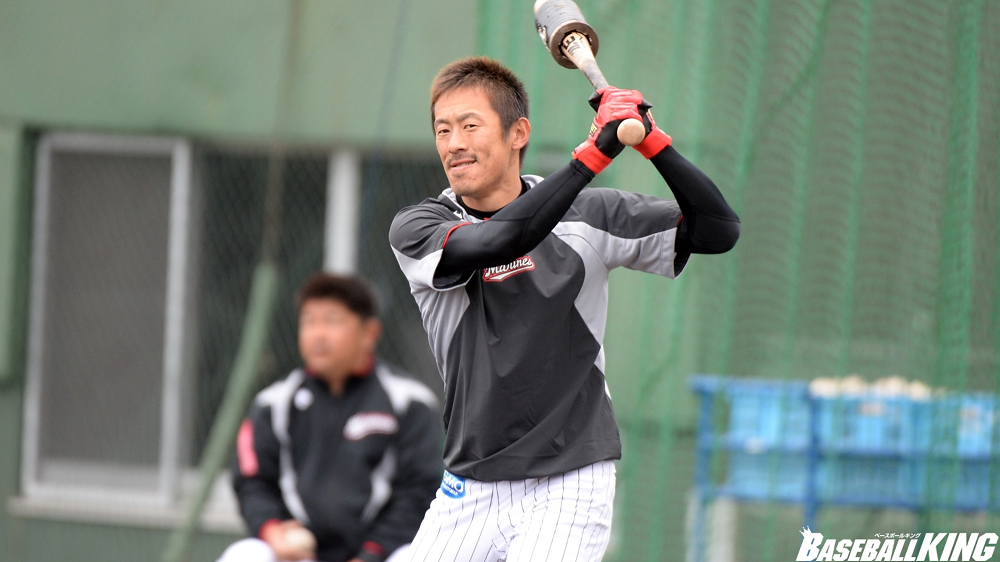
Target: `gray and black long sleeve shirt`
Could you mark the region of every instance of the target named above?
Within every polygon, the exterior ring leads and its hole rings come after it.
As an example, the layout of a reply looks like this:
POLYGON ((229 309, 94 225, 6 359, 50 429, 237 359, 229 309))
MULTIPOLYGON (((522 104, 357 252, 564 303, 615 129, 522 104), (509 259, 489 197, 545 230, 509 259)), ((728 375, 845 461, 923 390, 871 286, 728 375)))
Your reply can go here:
POLYGON ((298 370, 258 393, 240 430, 232 470, 234 487, 247 528, 256 537, 265 523, 295 518, 314 533, 318 541, 317 558, 325 562, 342 562, 357 557, 368 562, 380 562, 389 553, 412 540, 441 480, 441 431, 437 396, 426 386, 379 363, 370 374, 349 379, 342 396, 332 394, 325 383, 298 370))
POLYGON ((522 175, 522 194, 495 213, 481 213, 467 207, 451 189, 397 213, 390 230, 389 241, 419 308, 436 362, 445 384, 445 468, 456 475, 487 481, 518 480, 562 473, 603 460, 621 458, 620 438, 605 377, 604 338, 610 271, 620 266, 673 278, 681 272, 691 253, 722 253, 734 246, 740 230, 739 220, 710 179, 669 146, 651 160, 677 197, 672 201, 614 189, 584 188, 595 176, 576 160, 546 178, 522 175))

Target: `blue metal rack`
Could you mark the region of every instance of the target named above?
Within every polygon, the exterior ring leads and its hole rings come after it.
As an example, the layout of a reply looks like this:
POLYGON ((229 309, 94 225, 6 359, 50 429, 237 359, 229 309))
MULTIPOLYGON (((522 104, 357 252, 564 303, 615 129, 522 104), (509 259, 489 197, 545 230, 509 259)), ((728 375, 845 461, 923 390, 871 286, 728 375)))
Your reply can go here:
POLYGON ((695 491, 700 505, 694 531, 698 542, 704 530, 705 505, 716 497, 730 497, 745 501, 778 501, 803 505, 805 526, 814 526, 816 514, 822 505, 889 507, 914 510, 942 506, 959 511, 978 511, 1000 507, 1000 452, 992 442, 1000 415, 992 394, 950 394, 925 400, 867 395, 824 398, 810 395, 807 381, 782 381, 697 375, 690 378, 690 386, 700 397, 695 482, 695 491), (722 453, 717 472, 725 472, 712 478, 713 458, 722 453))

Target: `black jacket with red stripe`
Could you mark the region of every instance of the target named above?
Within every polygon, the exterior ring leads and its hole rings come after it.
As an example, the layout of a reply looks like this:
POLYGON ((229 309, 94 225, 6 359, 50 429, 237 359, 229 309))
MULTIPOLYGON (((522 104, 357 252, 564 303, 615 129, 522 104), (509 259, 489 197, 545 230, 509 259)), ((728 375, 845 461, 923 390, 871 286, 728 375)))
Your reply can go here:
POLYGON ((442 435, 437 398, 427 386, 378 364, 369 376, 350 378, 342 395, 336 397, 323 382, 297 370, 259 393, 239 433, 232 469, 234 487, 247 528, 255 536, 268 521, 294 519, 304 524, 318 539, 317 558, 325 562, 342 562, 358 557, 368 562, 378 562, 398 547, 411 541, 440 483, 442 471, 442 435))

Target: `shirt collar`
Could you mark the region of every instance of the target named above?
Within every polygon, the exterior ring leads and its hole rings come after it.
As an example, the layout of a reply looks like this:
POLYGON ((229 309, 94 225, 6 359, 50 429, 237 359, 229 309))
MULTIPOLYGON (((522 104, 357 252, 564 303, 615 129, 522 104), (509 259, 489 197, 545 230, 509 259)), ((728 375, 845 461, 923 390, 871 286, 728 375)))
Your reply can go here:
MULTIPOLYGON (((378 363, 377 359, 374 354, 369 356, 368 361, 364 367, 350 374, 349 379, 364 379, 369 377, 375 370, 378 363)), ((303 366, 303 370, 308 377, 312 379, 318 379, 315 373, 311 371, 308 367, 303 366)))
MULTIPOLYGON (((464 209, 466 213, 473 217, 483 220, 489 220, 497 212, 503 208, 488 212, 479 211, 471 208, 466 205, 460 196, 456 194, 456 200, 460 206, 464 209)), ((520 178, 521 186, 521 191, 518 196, 519 197, 528 191, 529 187, 527 183, 523 177, 520 178)))

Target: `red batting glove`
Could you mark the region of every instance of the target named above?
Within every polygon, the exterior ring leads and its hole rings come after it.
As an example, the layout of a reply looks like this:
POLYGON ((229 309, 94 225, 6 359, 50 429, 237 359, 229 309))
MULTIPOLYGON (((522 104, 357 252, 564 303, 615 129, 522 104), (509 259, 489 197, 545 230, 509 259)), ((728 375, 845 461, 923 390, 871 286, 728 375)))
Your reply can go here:
POLYGON ((597 107, 597 115, 594 119, 588 139, 578 146, 572 153, 572 157, 582 163, 595 174, 598 174, 611 163, 612 159, 624 150, 624 145, 619 142, 617 136, 617 127, 621 121, 629 118, 642 119, 639 110, 639 105, 642 101, 642 96, 638 91, 618 89, 610 86, 599 90, 591 98, 592 105, 599 100, 597 107))
POLYGON ((648 160, 670 145, 672 141, 671 137, 657 127, 650 111, 651 105, 644 100, 639 105, 639 111, 642 115, 642 121, 646 130, 646 135, 642 142, 633 147, 638 151, 648 160))

